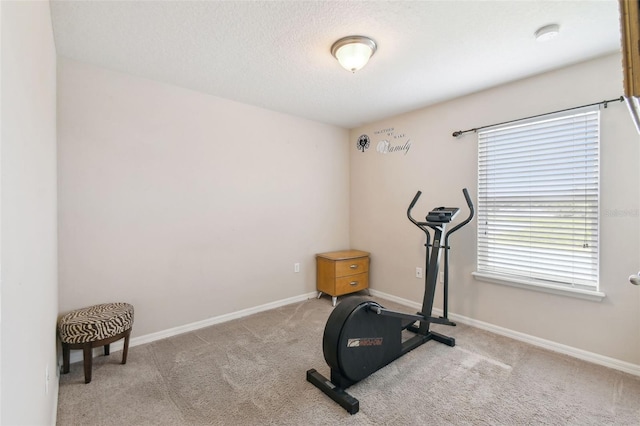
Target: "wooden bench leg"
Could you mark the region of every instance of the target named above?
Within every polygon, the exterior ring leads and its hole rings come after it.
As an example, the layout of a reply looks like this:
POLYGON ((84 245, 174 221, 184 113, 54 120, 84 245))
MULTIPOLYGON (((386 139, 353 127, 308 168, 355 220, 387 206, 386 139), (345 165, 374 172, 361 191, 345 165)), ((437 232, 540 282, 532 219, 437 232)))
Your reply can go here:
POLYGON ((83 361, 84 365, 85 383, 86 384, 91 382, 92 370, 92 349, 91 342, 83 346, 83 361))
POLYGON ((63 368, 62 373, 65 374, 69 373, 70 369, 70 348, 68 344, 62 343, 63 361, 63 368))
POLYGON ((130 337, 131 329, 127 330, 125 335, 124 338, 124 343, 122 359, 122 364, 126 364, 130 337))

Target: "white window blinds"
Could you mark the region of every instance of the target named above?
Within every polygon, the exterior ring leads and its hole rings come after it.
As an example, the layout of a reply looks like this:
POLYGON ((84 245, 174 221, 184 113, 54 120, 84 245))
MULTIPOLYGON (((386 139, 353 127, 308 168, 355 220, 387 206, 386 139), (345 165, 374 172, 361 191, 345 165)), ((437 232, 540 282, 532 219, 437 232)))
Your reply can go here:
POLYGON ((544 284, 564 285, 579 288, 598 289, 599 135, 599 108, 592 107, 539 121, 499 126, 479 131, 478 222, 478 272, 502 278, 514 277, 544 284))

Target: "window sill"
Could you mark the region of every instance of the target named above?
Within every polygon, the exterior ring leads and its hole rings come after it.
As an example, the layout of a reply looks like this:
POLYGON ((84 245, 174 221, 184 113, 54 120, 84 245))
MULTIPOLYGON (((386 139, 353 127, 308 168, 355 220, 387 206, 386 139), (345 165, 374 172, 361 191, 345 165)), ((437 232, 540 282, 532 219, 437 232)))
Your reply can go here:
POLYGON ((529 280, 477 272, 473 272, 472 274, 476 280, 526 289, 536 291, 577 298, 599 302, 606 297, 606 294, 599 291, 573 288, 531 281, 529 280))

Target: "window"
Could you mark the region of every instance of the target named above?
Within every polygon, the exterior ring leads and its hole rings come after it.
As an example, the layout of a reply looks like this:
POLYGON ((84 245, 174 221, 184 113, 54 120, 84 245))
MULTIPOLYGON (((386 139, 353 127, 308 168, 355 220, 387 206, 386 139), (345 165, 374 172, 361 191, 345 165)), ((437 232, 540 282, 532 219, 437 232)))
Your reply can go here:
POLYGON ((532 121, 492 127, 478 132, 479 143, 477 272, 475 276, 549 288, 562 288, 590 292, 598 292, 599 237, 598 233, 599 189, 599 108, 591 107, 532 121))

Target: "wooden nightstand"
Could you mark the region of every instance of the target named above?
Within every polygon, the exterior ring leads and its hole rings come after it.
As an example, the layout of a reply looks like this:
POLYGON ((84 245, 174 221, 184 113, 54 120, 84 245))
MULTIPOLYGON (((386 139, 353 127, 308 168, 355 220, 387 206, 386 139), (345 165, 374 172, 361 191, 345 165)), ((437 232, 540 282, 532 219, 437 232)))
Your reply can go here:
POLYGON ((318 299, 324 293, 332 296, 332 303, 334 307, 337 301, 337 297, 343 295, 369 288, 369 253, 358 250, 344 250, 339 251, 316 254, 317 268, 317 281, 318 299))

